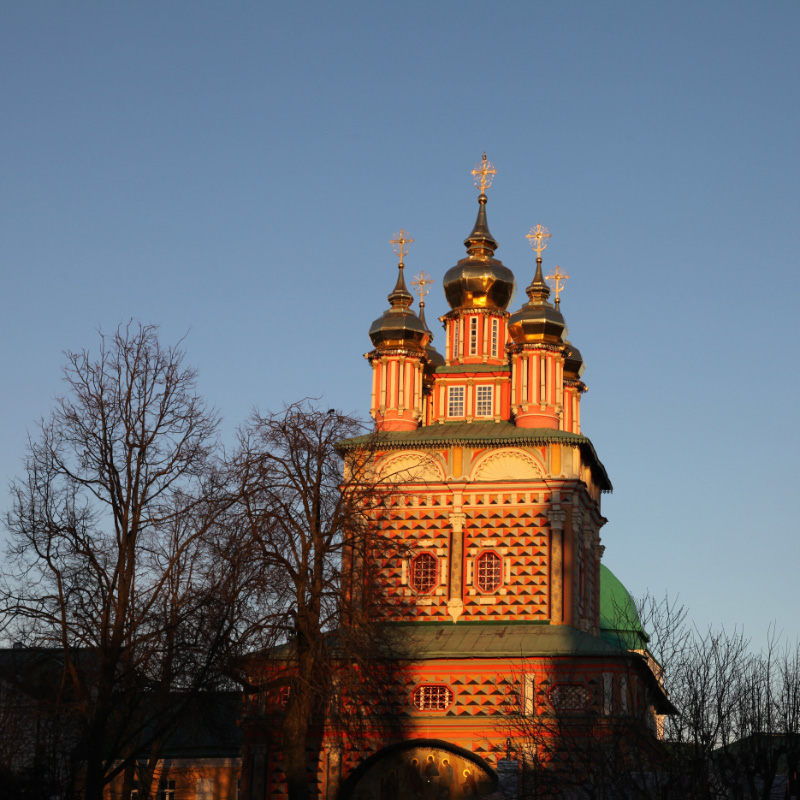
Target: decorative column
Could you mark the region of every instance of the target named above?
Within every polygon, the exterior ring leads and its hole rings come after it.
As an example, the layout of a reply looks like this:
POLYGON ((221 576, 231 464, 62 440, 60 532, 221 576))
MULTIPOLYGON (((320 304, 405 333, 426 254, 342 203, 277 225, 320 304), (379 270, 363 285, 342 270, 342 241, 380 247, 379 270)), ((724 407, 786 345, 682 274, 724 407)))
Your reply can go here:
POLYGON ((560 624, 564 622, 563 592, 563 532, 566 519, 566 511, 561 509, 560 505, 557 501, 551 507, 548 515, 550 526, 550 612, 551 621, 555 624, 560 624))
POLYGON ((465 515, 462 510, 462 492, 457 490, 453 492, 453 509, 450 513, 449 518, 451 528, 450 543, 450 560, 448 572, 449 585, 448 590, 448 611, 455 624, 463 612, 464 605, 463 600, 463 570, 464 548, 464 533, 465 515))

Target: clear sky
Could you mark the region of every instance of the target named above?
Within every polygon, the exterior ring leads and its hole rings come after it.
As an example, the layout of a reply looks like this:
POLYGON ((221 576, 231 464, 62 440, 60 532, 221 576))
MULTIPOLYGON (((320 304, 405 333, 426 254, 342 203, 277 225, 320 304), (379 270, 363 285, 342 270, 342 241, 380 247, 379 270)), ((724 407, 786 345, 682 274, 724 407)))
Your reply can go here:
POLYGON ((679 595, 699 624, 741 625, 759 644, 770 622, 793 639, 799 634, 800 527, 796 502, 800 181, 800 4, 797 0, 657 2, 603 0, 382 2, 56 2, 0 0, 0 335, 3 375, 0 397, 0 474, 7 480, 20 472, 27 434, 59 393, 63 350, 96 347, 98 333, 132 317, 158 324, 167 343, 185 334, 189 361, 200 369, 200 391, 224 414, 226 442, 254 405, 269 410, 305 396, 366 416, 369 402, 368 327, 383 310, 397 270, 388 238, 403 226, 416 240, 406 261, 409 274, 423 269, 437 280, 427 301, 429 321, 446 311, 440 278, 464 253, 462 242, 475 220, 476 194, 469 172, 485 149, 499 171, 487 206, 491 230, 520 287, 510 310, 519 308, 535 265, 525 234, 539 222, 553 234, 544 261, 572 275, 561 300, 572 338, 587 362, 583 423, 616 486, 605 502, 605 562, 633 592, 679 595))

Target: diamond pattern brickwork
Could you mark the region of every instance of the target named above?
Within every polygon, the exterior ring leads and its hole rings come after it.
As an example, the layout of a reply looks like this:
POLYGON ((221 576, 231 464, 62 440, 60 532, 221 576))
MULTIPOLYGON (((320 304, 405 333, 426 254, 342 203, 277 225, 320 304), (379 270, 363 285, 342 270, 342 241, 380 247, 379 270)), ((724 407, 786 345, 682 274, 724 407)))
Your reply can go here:
POLYGON ((541 621, 549 619, 548 580, 549 561, 548 550, 548 521, 541 506, 507 506, 507 496, 489 494, 471 498, 476 502, 465 510, 467 517, 465 527, 466 558, 473 563, 472 576, 466 587, 464 621, 541 621), (474 571, 474 560, 488 548, 499 554, 503 560, 504 579, 501 588, 487 596, 475 586, 474 571))
MULTIPOLYGON (((549 566, 548 537, 549 526, 542 503, 542 493, 478 493, 465 495, 463 508, 465 553, 463 597, 464 609, 461 619, 465 621, 546 621, 550 615, 548 582, 549 566), (488 550, 498 553, 502 562, 502 581, 500 587, 491 593, 481 592, 475 584, 475 558, 488 550)), ((388 545, 378 556, 380 562, 379 579, 391 605, 396 599, 397 618, 412 621, 448 621, 446 574, 449 567, 449 549, 451 528, 449 498, 444 493, 431 495, 402 495, 377 524, 388 545), (410 587, 409 561, 412 557, 427 551, 437 556, 442 581, 430 592, 417 594, 410 587)))
MULTIPOLYGON (((405 688, 397 694, 402 697, 413 698, 415 689, 422 685, 445 685, 453 694, 453 701, 445 712, 423 712, 414 715, 421 719, 429 713, 435 716, 456 717, 491 716, 507 714, 515 705, 514 686, 508 682, 507 675, 499 675, 491 670, 472 672, 445 667, 440 671, 423 675, 406 674, 404 681, 405 688)), ((408 716, 414 713, 413 700, 409 700, 398 710, 401 715, 408 716)))
POLYGON ((450 535, 449 507, 445 503, 445 494, 419 496, 410 494, 396 498, 398 502, 386 512, 378 524, 381 532, 388 545, 383 553, 377 553, 380 564, 379 580, 392 606, 392 598, 397 600, 396 607, 403 610, 401 618, 417 621, 423 621, 447 618, 447 606, 446 585, 440 582, 431 592, 420 594, 413 592, 409 585, 408 563, 412 557, 423 552, 428 552, 436 556, 440 575, 443 579, 446 574, 450 535))

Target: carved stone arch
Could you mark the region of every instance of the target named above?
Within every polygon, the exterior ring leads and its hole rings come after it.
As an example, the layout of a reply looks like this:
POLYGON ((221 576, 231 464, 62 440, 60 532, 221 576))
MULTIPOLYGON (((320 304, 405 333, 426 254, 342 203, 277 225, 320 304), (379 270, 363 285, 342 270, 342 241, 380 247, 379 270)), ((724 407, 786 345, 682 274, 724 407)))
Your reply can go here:
POLYGON ((405 451, 398 454, 393 454, 385 458, 378 466, 378 473, 380 480, 395 483, 438 483, 445 480, 445 471, 441 459, 431 453, 416 451, 405 451))
POLYGON ((545 469, 541 462, 531 453, 517 449, 503 449, 493 451, 482 457, 475 465, 472 471, 471 481, 492 482, 511 480, 539 480, 545 477, 545 469))
POLYGON ((436 797, 445 785, 447 766, 451 768, 454 780, 453 795, 459 792, 466 781, 465 770, 470 772, 477 798, 484 798, 496 792, 498 780, 496 771, 484 759, 468 750, 442 740, 432 739, 413 739, 387 746, 365 760, 344 780, 339 795, 340 800, 363 797, 383 798, 390 793, 385 790, 390 787, 391 796, 400 800, 419 800, 420 788, 436 784, 436 797), (427 767, 431 762, 434 767, 427 767))

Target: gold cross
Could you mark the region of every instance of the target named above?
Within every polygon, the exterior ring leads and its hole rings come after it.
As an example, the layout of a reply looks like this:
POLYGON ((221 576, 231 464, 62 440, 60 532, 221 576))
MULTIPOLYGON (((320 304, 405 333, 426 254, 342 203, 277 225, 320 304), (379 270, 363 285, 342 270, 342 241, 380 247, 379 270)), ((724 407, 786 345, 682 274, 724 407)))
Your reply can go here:
POLYGON ((554 273, 546 276, 546 280, 555 282, 554 288, 555 294, 555 300, 557 307, 560 303, 559 297, 560 293, 565 288, 560 284, 571 277, 567 274, 560 272, 560 268, 557 264, 554 273))
POLYGON ((402 228, 390 241, 393 247, 395 253, 399 258, 399 265, 404 266, 404 257, 408 252, 408 247, 405 245, 409 245, 415 241, 411 238, 406 238, 407 234, 402 228))
POLYGON ((471 172, 474 179, 476 188, 480 188, 481 194, 485 194, 485 190, 491 187, 494 177, 497 173, 497 171, 492 163, 487 161, 486 153, 484 151, 481 164, 477 164, 471 172))
POLYGON ((526 236, 530 241, 531 246, 537 253, 537 260, 541 258, 541 254, 546 248, 548 244, 546 240, 550 238, 552 234, 549 234, 548 229, 539 224, 535 228, 531 228, 530 232, 526 236))
POLYGON ((422 271, 411 282, 420 298, 420 306, 424 306, 424 297, 429 293, 430 289, 426 287, 435 282, 433 278, 422 271))

